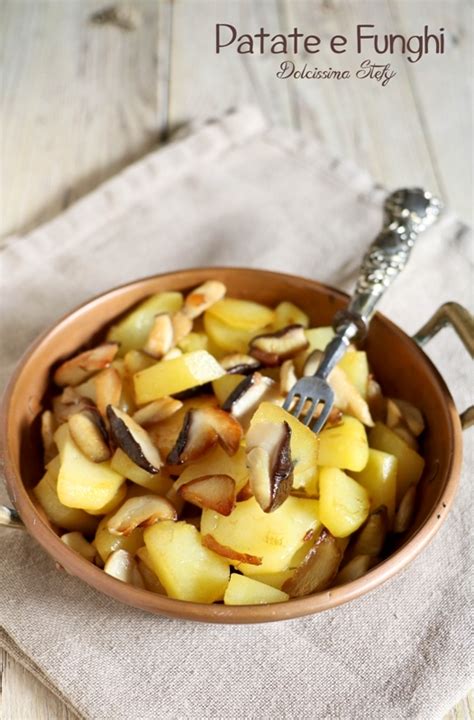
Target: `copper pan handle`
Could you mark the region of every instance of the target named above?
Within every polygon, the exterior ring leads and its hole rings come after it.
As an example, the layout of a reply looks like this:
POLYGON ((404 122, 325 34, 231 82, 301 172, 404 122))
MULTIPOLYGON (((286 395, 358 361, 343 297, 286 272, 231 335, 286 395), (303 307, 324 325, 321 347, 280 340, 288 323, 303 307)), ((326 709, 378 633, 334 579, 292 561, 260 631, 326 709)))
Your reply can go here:
MULTIPOLYGON (((460 339, 472 358, 474 357, 474 318, 469 311, 456 302, 449 302, 442 305, 424 325, 412 336, 414 340, 421 348, 441 330, 448 326, 452 327, 455 332, 460 339)), ((464 430, 474 424, 474 405, 472 405, 460 414, 461 424, 464 430)))

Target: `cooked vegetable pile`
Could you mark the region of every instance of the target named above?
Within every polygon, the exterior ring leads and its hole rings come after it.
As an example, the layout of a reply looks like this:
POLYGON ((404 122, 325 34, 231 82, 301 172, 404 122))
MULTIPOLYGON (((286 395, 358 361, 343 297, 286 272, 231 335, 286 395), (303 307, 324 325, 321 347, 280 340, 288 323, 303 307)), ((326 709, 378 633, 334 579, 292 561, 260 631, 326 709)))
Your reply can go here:
POLYGON ((312 593, 359 578, 381 559, 393 533, 402 533, 409 527, 415 510, 416 488, 424 467, 417 440, 425 427, 420 411, 406 401, 385 398, 369 368, 366 353, 352 347, 328 378, 337 398, 326 427, 318 436, 281 407, 286 394, 299 376, 313 374, 333 333, 329 327, 311 327, 307 314, 286 300, 273 309, 247 300, 227 298, 225 285, 212 279, 184 296, 178 292, 164 292, 147 298, 110 328, 102 344, 63 362, 52 374, 58 390, 41 419, 46 472, 33 491, 48 518, 59 530, 63 543, 117 579, 180 600, 233 605, 275 603, 312 593))

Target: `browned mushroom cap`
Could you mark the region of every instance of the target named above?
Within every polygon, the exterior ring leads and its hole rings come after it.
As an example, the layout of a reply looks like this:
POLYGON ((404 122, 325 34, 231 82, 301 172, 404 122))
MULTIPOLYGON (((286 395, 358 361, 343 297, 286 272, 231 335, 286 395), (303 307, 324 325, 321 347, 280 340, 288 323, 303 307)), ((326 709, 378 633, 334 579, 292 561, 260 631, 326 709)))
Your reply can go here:
POLYGON ((204 283, 189 293, 185 299, 184 305, 181 312, 185 314, 192 319, 196 318, 215 303, 222 299, 226 292, 226 288, 224 284, 218 281, 211 280, 204 283))
POLYGON ((111 453, 108 440, 108 434, 104 423, 100 414, 96 409, 90 408, 71 415, 68 421, 69 429, 72 438, 83 454, 93 462, 97 463, 104 462, 111 457, 111 453))
POLYGON ((203 509, 210 509, 215 511, 222 515, 227 516, 231 513, 235 506, 236 494, 236 488, 234 479, 228 475, 221 474, 219 475, 208 475, 196 478, 180 486, 178 492, 183 499, 203 509))
POLYGON ((118 405, 122 394, 123 382, 118 370, 114 367, 108 367, 100 372, 94 379, 96 394, 96 401, 97 409, 104 418, 106 415, 106 410, 108 405, 118 405))
POLYGON ((173 347, 174 341, 174 332, 172 319, 170 313, 161 313, 156 316, 148 336, 144 347, 144 351, 155 358, 161 358, 173 347))
POLYGON ((120 508, 107 522, 107 528, 113 535, 124 536, 128 536, 138 527, 144 528, 152 525, 161 520, 177 520, 177 515, 175 507, 166 498, 156 495, 149 494, 133 497, 126 500, 120 508))
POLYGON ((253 373, 261 367, 261 362, 252 356, 240 353, 233 353, 223 357, 220 361, 221 366, 226 370, 228 374, 237 374, 248 375, 253 373))
POLYGON ((111 435, 117 446, 121 448, 135 464, 148 472, 154 474, 158 473, 162 462, 158 449, 156 448, 147 432, 126 413, 115 407, 110 404, 107 408, 107 417, 109 421, 111 435))
POLYGON ((228 412, 231 412, 234 417, 241 418, 254 410, 272 390, 276 389, 276 385, 273 380, 255 372, 250 376, 243 379, 232 392, 222 405, 222 409, 228 412))
POLYGON ((240 552, 230 547, 220 544, 211 534, 207 534, 201 537, 201 544, 216 553, 230 560, 234 561, 233 564, 240 563, 245 563, 253 565, 262 565, 262 557, 255 556, 250 554, 240 552))
POLYGON ((210 406, 191 409, 185 416, 182 428, 176 442, 167 459, 168 464, 179 464, 195 460, 209 450, 218 440, 229 455, 233 455, 238 449, 242 435, 242 429, 239 423, 231 415, 216 407, 210 406))
POLYGON ((302 562, 291 577, 283 583, 282 590, 292 597, 301 597, 325 589, 330 586, 337 573, 342 556, 342 553, 336 539, 324 528, 318 539, 310 549, 302 562))
POLYGON ((293 477, 293 465, 290 448, 291 430, 287 422, 279 424, 273 423, 259 423, 252 426, 246 436, 247 448, 247 463, 249 471, 249 480, 251 489, 257 501, 264 512, 271 512, 277 509, 286 499, 291 492, 293 477))
POLYGON ((61 364, 56 370, 54 374, 54 380, 57 385, 64 386, 68 385, 73 386, 77 385, 83 382, 94 373, 108 366, 114 359, 119 347, 117 343, 104 343, 90 350, 85 351, 61 364))
POLYGON ((274 333, 263 334, 252 339, 250 345, 250 354, 259 360, 263 365, 272 367, 279 365, 285 360, 294 356, 301 351, 306 349, 309 345, 303 326, 295 324, 286 327, 274 333))

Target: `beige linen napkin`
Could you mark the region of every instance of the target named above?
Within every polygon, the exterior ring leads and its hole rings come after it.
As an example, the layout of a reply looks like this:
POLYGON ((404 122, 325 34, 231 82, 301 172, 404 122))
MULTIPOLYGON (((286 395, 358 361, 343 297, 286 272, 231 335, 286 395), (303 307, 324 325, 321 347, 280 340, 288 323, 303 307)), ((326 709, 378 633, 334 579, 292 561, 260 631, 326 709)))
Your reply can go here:
MULTIPOLYGON (((396 720, 440 718, 467 690, 472 668, 472 596, 468 578, 472 555, 468 537, 471 525, 469 480, 466 470, 452 512, 433 542, 407 570, 364 598, 319 615, 277 624, 245 626, 204 625, 152 616, 116 603, 55 568, 52 561, 25 532, 3 531, 0 564, 0 612, 5 641, 18 657, 86 717, 92 720, 139 720, 187 718, 324 718, 350 720, 396 720)), ((9 238, 0 250, 2 326, 1 361, 3 382, 26 345, 48 324, 91 295, 137 277, 182 267, 215 264, 263 267, 312 277, 348 289, 352 286, 362 252, 379 227, 384 193, 365 172, 331 156, 318 142, 289 130, 269 128, 256 110, 245 109, 214 122, 138 162, 53 221, 25 237, 9 238)), ((443 301, 454 300, 469 305, 469 232, 459 221, 449 215, 419 241, 406 271, 384 303, 383 310, 409 332, 415 331, 443 301)), ((468 359, 451 331, 446 331, 428 350, 447 379, 461 409, 468 403, 468 359)))

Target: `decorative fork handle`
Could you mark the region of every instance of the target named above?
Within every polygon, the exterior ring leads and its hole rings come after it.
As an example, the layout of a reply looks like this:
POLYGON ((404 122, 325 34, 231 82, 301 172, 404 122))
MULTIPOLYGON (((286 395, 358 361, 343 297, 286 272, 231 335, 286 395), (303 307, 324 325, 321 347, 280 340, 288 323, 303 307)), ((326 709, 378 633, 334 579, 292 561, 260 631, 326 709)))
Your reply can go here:
POLYGON ((352 340, 362 340, 366 335, 369 323, 382 296, 406 265, 417 237, 436 221, 442 209, 442 203, 430 193, 418 188, 400 189, 389 195, 384 204, 385 215, 383 228, 369 248, 363 259, 355 291, 346 309, 338 312, 334 318, 333 327, 337 335, 327 347, 317 373, 318 377, 326 377, 341 358, 352 340))

